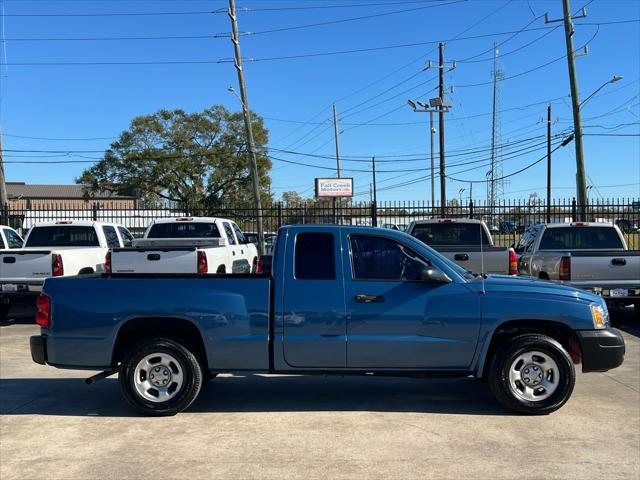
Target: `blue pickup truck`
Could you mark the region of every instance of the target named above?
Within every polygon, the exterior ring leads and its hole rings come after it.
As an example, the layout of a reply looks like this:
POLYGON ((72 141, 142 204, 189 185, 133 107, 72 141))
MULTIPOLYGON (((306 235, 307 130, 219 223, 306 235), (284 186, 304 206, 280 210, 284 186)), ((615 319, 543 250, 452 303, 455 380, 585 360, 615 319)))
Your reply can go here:
POLYGON ((94 380, 118 373, 122 394, 133 407, 148 415, 173 415, 188 407, 198 395, 203 382, 221 372, 254 371, 283 374, 340 374, 396 376, 472 376, 488 379, 491 390, 504 406, 525 414, 547 414, 561 407, 570 398, 575 382, 574 364, 581 363, 583 372, 606 371, 622 364, 625 348, 621 334, 610 327, 607 308, 602 298, 574 288, 522 277, 488 276, 469 273, 412 236, 394 230, 330 225, 300 225, 280 228, 270 274, 234 275, 166 275, 118 274, 48 279, 39 298, 37 320, 42 328, 40 335, 31 337, 31 352, 34 362, 65 368, 103 371, 90 378, 94 380))

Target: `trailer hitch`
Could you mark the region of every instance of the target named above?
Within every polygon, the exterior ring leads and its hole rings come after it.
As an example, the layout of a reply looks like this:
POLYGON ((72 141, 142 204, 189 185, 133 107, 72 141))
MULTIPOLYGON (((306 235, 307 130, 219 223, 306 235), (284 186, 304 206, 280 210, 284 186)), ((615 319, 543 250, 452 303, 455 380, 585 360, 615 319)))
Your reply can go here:
POLYGON ((91 385, 112 375, 118 372, 117 368, 111 370, 106 370, 95 375, 85 379, 85 383, 88 385, 91 385))

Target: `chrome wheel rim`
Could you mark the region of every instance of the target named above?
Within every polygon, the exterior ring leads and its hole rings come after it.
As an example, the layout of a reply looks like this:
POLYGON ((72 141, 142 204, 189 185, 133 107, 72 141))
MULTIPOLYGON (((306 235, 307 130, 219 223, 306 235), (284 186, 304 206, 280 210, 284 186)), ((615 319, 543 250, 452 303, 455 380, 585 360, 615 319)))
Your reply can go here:
POLYGON ((156 403, 161 403, 171 400, 180 390, 184 381, 184 376, 182 367, 179 361, 171 355, 166 353, 153 353, 146 356, 138 362, 134 370, 134 385, 137 393, 146 400, 156 403))
POLYGON ((509 369, 509 384, 511 389, 515 396, 523 400, 533 402, 537 402, 545 400, 551 396, 559 386, 560 380, 560 373, 558 365, 548 354, 538 351, 527 351, 517 356, 512 363, 509 369))

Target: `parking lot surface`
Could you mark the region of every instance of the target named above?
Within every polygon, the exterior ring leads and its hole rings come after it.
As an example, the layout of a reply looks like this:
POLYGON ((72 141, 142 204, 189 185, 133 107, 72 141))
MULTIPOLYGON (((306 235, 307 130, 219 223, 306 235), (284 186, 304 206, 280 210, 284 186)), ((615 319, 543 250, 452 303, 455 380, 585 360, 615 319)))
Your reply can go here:
POLYGON ((59 370, 32 363, 27 338, 39 332, 28 312, 0 324, 0 479, 187 478, 441 478, 508 479, 569 478, 640 478, 640 327, 630 311, 618 315, 618 322, 625 335, 627 355, 621 368, 602 374, 579 374, 572 399, 560 411, 545 417, 525 417, 506 411, 494 400, 485 382, 471 379, 433 380, 394 378, 250 375, 242 376, 224 375, 207 384, 194 404, 185 412, 169 418, 148 418, 137 415, 122 399, 115 376, 88 387, 83 381, 91 372, 59 370))

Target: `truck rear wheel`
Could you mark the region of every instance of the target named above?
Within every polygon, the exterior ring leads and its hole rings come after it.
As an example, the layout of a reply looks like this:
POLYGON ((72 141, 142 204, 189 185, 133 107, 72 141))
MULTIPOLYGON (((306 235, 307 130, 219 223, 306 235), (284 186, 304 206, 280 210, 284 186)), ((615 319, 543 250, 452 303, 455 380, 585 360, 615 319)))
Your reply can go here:
POLYGON ((163 416, 174 415, 190 406, 199 393, 203 382, 203 374, 201 365, 193 353, 186 347, 177 341, 166 338, 148 338, 133 347, 125 354, 119 374, 119 380, 121 392, 128 403, 143 414, 155 416, 163 416))
POLYGON ((489 377, 490 388, 498 401, 506 407, 520 413, 537 415, 548 414, 560 408, 570 399, 575 383, 575 371, 573 363, 569 355, 557 341, 548 336, 536 334, 527 334, 512 338, 499 349, 492 361, 489 377))

